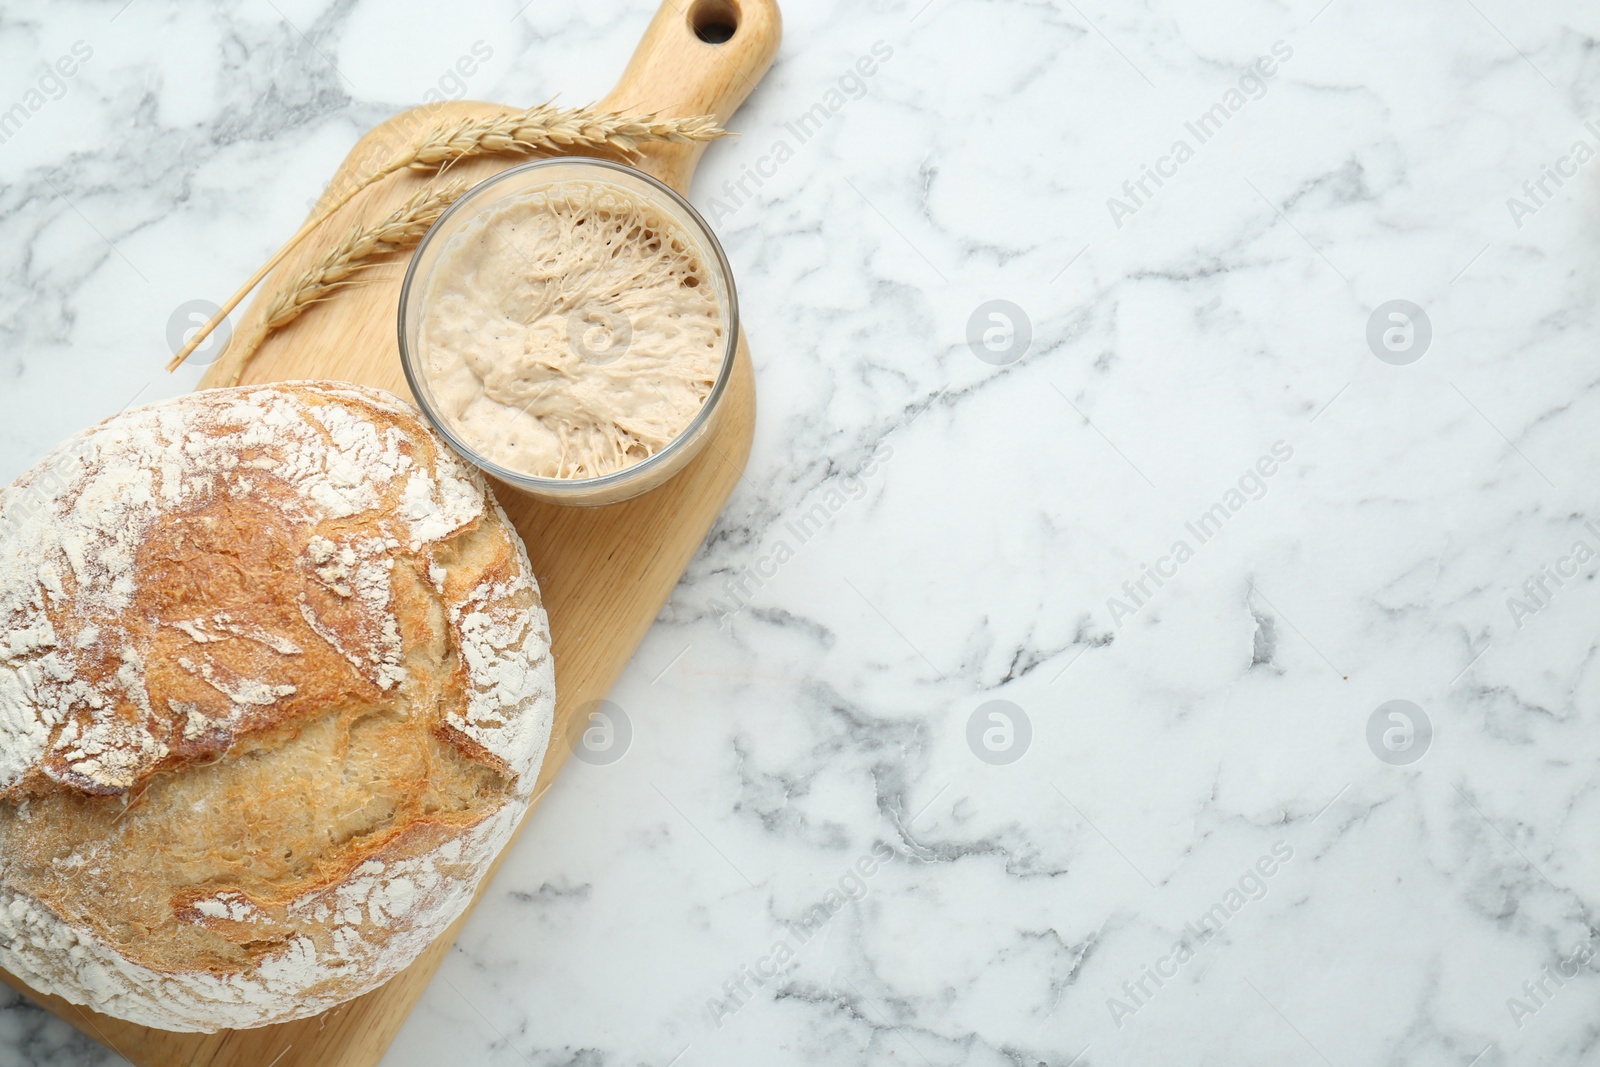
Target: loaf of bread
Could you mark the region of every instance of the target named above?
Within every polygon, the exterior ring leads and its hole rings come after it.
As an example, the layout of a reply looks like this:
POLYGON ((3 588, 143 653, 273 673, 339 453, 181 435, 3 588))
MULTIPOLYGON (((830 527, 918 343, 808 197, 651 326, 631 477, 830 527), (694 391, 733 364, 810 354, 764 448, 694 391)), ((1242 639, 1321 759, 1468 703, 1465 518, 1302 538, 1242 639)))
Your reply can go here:
POLYGON ((37 989, 119 1018, 169 1030, 211 1032, 305 1018, 372 989, 414 960, 462 911, 528 806, 554 721, 554 680, 545 615, 522 543, 479 476, 443 445, 410 406, 385 393, 334 383, 302 382, 204 391, 116 416, 77 436, 0 494, 0 965, 37 989))

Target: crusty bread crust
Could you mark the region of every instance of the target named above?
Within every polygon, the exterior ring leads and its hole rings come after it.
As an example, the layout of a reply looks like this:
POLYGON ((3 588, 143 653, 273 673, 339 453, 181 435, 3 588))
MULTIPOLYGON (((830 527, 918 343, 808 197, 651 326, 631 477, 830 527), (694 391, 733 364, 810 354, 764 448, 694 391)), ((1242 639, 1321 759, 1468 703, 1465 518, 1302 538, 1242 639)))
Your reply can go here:
POLYGON ((527 807, 553 724, 554 680, 545 615, 522 543, 478 475, 448 450, 408 405, 382 392, 334 383, 300 382, 204 391, 116 416, 72 439, 0 495, 0 964, 37 988, 114 1016, 165 1029, 208 1032, 305 1018, 372 989, 406 966, 459 915, 527 807))

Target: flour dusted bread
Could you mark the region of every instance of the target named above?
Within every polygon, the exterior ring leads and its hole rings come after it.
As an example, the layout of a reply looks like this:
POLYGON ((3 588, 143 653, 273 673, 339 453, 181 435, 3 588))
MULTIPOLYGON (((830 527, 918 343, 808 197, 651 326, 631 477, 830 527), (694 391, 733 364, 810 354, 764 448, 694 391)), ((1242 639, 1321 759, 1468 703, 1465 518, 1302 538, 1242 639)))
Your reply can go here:
POLYGON ((117 416, 74 438, 0 495, 0 965, 38 989, 128 1020, 174 1031, 254 1027, 312 1015, 376 987, 410 962, 458 916, 527 807, 553 724, 554 686, 545 616, 522 544, 478 476, 446 449, 405 403, 357 386, 306 382, 205 391, 117 416))

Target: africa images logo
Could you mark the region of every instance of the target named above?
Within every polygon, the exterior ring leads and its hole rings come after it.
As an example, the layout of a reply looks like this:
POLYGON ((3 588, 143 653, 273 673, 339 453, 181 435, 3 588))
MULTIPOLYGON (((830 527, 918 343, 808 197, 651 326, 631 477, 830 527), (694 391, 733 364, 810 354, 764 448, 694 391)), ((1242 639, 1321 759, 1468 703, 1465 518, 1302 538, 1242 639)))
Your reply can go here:
POLYGON ((1194 158, 1199 148, 1215 137, 1232 117, 1242 111, 1250 102, 1260 100, 1268 93, 1270 80, 1278 73, 1279 65, 1292 58, 1295 50, 1285 42, 1280 39, 1272 44, 1270 56, 1260 56, 1238 79, 1237 86, 1228 88, 1219 100, 1195 119, 1184 123, 1185 135, 1175 139, 1167 153, 1157 158, 1154 165, 1141 164, 1141 174, 1122 183, 1122 197, 1112 196, 1107 199, 1107 207, 1112 221, 1118 229, 1139 210, 1153 200, 1158 191, 1179 173, 1179 168, 1194 158))
POLYGON ((1251 903, 1262 900, 1269 893, 1269 880, 1294 858, 1295 849, 1285 841, 1280 840, 1273 843, 1268 854, 1263 854, 1236 879, 1219 900, 1196 919, 1185 924, 1181 935, 1166 954, 1141 967, 1138 977, 1124 981, 1119 988, 1124 997, 1108 996, 1106 1006, 1116 1027, 1121 1030, 1127 1019, 1137 1014, 1169 980, 1177 977, 1181 968, 1237 915, 1251 903))
POLYGON ((755 998, 757 991, 786 972, 805 946, 850 902, 859 902, 868 895, 870 881, 884 866, 895 858, 895 851, 886 842, 878 841, 868 854, 860 857, 827 890, 822 898, 805 909, 796 922, 785 924, 786 932, 764 953, 752 962, 742 966, 721 985, 722 997, 708 997, 706 1008, 712 1022, 719 1030, 738 1012, 755 998))
POLYGON ((780 137, 752 164, 742 164, 739 177, 725 181, 722 188, 723 197, 712 196, 705 211, 713 223, 721 223, 754 199, 756 194, 789 161, 853 100, 860 100, 868 94, 870 81, 895 54, 893 47, 880 39, 871 46, 870 54, 861 56, 836 79, 817 102, 782 126, 792 138, 780 137))
POLYGON ((1165 584, 1178 576, 1181 567, 1195 557, 1197 549, 1218 536, 1231 518, 1241 512, 1251 501, 1258 501, 1267 495, 1271 478, 1286 466, 1295 454, 1293 447, 1280 439, 1237 479, 1236 484, 1225 491, 1218 502, 1212 504, 1194 520, 1185 523, 1185 530, 1193 539, 1193 545, 1185 536, 1175 539, 1167 554, 1157 558, 1153 564, 1141 564, 1140 576, 1123 582, 1122 591, 1125 597, 1107 597, 1106 606, 1114 627, 1119 628, 1148 604, 1165 584))

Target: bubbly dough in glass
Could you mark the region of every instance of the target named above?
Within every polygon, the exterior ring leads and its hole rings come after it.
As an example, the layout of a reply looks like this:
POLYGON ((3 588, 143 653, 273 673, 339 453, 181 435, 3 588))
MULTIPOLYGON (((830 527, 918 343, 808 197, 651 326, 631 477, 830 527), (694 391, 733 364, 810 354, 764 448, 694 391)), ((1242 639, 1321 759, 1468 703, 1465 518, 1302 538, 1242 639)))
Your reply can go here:
POLYGON ((537 477, 575 479, 599 477, 637 464, 667 447, 702 409, 720 370, 725 326, 713 276, 697 243, 668 214, 625 188, 600 182, 564 181, 533 189, 485 209, 450 240, 431 273, 421 331, 422 363, 440 414, 463 441, 486 458, 510 470, 537 477))

